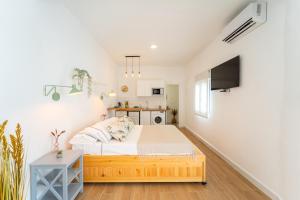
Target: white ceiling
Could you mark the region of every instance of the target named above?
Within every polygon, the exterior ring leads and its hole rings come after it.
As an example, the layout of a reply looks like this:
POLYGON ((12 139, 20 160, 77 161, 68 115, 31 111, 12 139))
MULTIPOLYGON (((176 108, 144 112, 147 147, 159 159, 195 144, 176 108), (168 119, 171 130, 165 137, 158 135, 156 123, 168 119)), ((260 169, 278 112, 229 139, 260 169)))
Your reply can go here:
POLYGON ((125 55, 142 55, 142 65, 178 66, 185 64, 211 41, 213 40, 227 23, 246 6, 249 0, 65 0, 66 5, 75 16, 78 17, 82 24, 87 27, 99 42, 102 47, 112 56, 116 63, 123 64, 125 55), (154 50, 149 48, 151 44, 156 44, 158 48, 154 50))

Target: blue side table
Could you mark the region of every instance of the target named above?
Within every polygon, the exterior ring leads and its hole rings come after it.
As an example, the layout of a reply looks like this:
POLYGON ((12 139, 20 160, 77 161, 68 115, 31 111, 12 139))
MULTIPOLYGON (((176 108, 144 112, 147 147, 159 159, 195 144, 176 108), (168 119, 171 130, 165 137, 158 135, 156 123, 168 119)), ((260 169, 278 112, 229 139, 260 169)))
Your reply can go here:
POLYGON ((79 192, 83 192, 83 155, 82 151, 78 150, 64 150, 62 158, 56 158, 56 153, 51 152, 43 156, 37 160, 30 164, 30 175, 31 177, 30 182, 31 196, 31 200, 74 200, 79 193, 79 192))

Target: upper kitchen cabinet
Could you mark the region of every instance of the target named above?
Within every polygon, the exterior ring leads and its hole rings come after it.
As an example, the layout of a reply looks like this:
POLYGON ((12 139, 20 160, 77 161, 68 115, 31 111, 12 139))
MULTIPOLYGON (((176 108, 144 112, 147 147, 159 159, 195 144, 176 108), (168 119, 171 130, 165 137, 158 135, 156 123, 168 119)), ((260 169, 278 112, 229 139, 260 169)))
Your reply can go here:
POLYGON ((137 80, 137 96, 153 96, 152 93, 152 89, 155 88, 160 88, 164 89, 165 88, 165 84, 163 80, 137 80))
POLYGON ((137 96, 152 96, 152 91, 150 83, 152 81, 148 80, 137 80, 137 96))
POLYGON ((165 82, 162 80, 151 80, 150 83, 151 81, 150 86, 151 84, 151 89, 154 88, 163 88, 164 90, 165 86, 165 82))

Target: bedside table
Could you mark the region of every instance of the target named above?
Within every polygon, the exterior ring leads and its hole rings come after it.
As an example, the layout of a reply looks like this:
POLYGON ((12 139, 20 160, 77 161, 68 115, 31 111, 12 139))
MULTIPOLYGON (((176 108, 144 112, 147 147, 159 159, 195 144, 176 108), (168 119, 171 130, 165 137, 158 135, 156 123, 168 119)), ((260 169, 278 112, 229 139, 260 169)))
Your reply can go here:
POLYGON ((30 177, 31 200, 69 200, 74 200, 79 192, 83 192, 83 155, 82 151, 78 150, 64 150, 62 158, 56 158, 56 153, 51 152, 43 156, 37 160, 30 164, 30 177))

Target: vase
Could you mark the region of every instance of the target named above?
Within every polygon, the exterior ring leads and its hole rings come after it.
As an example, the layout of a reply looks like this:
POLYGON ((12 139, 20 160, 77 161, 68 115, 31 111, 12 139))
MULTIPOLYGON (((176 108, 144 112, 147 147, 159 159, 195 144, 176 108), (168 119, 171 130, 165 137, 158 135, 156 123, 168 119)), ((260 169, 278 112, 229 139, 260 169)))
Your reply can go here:
POLYGON ((58 152, 59 150, 59 145, 58 138, 55 138, 54 146, 53 150, 54 152, 58 152))

